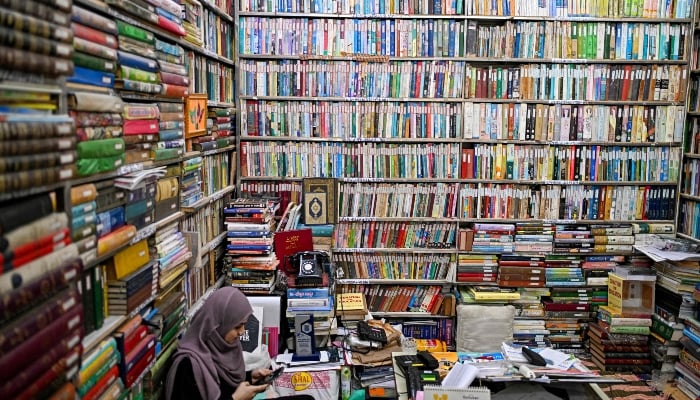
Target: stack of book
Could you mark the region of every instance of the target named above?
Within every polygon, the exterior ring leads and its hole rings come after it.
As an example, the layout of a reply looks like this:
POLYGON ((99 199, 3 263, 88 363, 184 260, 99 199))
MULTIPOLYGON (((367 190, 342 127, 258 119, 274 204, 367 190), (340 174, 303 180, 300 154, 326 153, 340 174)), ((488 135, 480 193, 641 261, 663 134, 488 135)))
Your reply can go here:
POLYGON ((273 241, 272 234, 275 224, 274 215, 278 205, 263 199, 238 198, 231 201, 223 210, 227 231, 227 244, 228 272, 231 284, 248 293, 269 293, 273 291, 277 280, 276 270, 279 262, 273 250, 273 241))
POLYGON ((159 266, 158 287, 162 289, 167 287, 175 280, 183 275, 188 268, 188 262, 192 257, 192 253, 189 249, 182 232, 180 232, 178 220, 158 229, 155 234, 150 240, 151 246, 151 251, 155 256, 159 266))
POLYGON ((495 286, 491 286, 475 285, 477 286, 461 287, 459 289, 460 298, 461 302, 466 304, 473 303, 482 303, 487 304, 491 303, 496 304, 505 304, 520 299, 520 292, 515 288, 502 288, 495 286))
POLYGON ((124 134, 124 141, 126 146, 125 163, 128 164, 141 163, 151 161, 151 151, 158 139, 159 125, 159 110, 156 104, 125 103, 123 114, 124 120, 123 126, 124 134))
POLYGON ((578 256, 555 255, 547 255, 544 261, 546 269, 545 273, 546 277, 546 283, 548 287, 567 286, 565 287, 579 286, 583 286, 587 284, 581 268, 582 260, 578 256))
POLYGON ((190 81, 187 69, 185 65, 184 51, 181 46, 156 39, 155 41, 156 55, 159 67, 159 75, 162 89, 161 96, 171 98, 185 98, 189 93, 189 89, 190 81))
POLYGON ((591 286, 603 286, 607 287, 608 281, 608 274, 614 271, 615 267, 626 261, 625 256, 619 255, 599 255, 595 256, 586 256, 581 266, 586 285, 591 286))
POLYGON ((350 292, 348 293, 341 293, 336 295, 336 315, 341 318, 343 325, 347 328, 351 328, 356 325, 356 322, 360 320, 364 320, 369 311, 367 307, 365 296, 361 293, 355 292, 350 292))
POLYGON ((192 144, 192 150, 205 151, 226 147, 233 144, 233 139, 232 132, 235 126, 235 113, 229 108, 209 107, 207 122, 208 135, 197 138, 192 144))
MULTIPOLYGON (((0 350, 0 397, 5 398, 47 398, 54 394, 58 396, 72 396, 75 391, 74 380, 79 367, 82 351, 81 341, 83 337, 83 308, 81 299, 75 285, 83 267, 74 246, 70 245, 73 249, 69 261, 55 252, 24 265, 20 270, 6 272, 0 276, 0 292, 5 300, 0 308, 0 335, 3 339, 0 350), (65 392, 58 389, 67 384, 65 392)), ((35 236, 19 225, 32 222, 18 215, 10 216, 6 207, 1 207, 2 227, 10 230, 3 235, 3 239, 18 239, 19 230, 25 230, 23 237, 32 240, 35 236)), ((31 214, 26 209, 23 214, 31 214)))
POLYGON ((517 222, 515 229, 515 252, 542 253, 551 253, 553 249, 554 225, 550 223, 536 222, 517 222))
POLYGON ((600 305, 602 299, 602 304, 607 304, 607 289, 602 290, 605 295, 601 297, 600 290, 584 287, 555 287, 550 289, 551 291, 550 296, 545 299, 553 304, 548 307, 550 310, 556 305, 560 305, 560 307, 569 307, 569 310, 551 311, 565 313, 568 312, 575 313, 580 311, 582 315, 586 310, 578 310, 579 306, 583 305, 588 307, 589 313, 578 317, 568 318, 564 316, 557 318, 548 319, 547 326, 550 331, 550 341, 552 346, 563 352, 572 353, 580 353, 584 348, 585 331, 588 323, 592 320, 590 312, 600 305))
POLYGON ((161 102, 157 104, 159 111, 159 122, 158 141, 152 151, 152 158, 156 161, 178 157, 184 154, 185 143, 184 138, 184 103, 169 103, 161 102))
POLYGON ((291 286, 288 281, 286 316, 290 332, 295 333, 295 319, 297 315, 312 315, 314 324, 314 334, 317 335, 317 345, 319 342, 319 337, 327 337, 337 334, 337 321, 335 317, 335 310, 333 290, 329 285, 317 287, 297 287, 291 286))
POLYGON ((563 224, 555 226, 554 242, 553 251, 557 253, 588 253, 592 252, 594 242, 589 225, 583 224, 563 224))
POLYGON ((497 284, 498 262, 498 255, 463 254, 459 253, 458 257, 457 274, 456 278, 457 282, 484 283, 497 284))
POLYGON ((591 232, 594 242, 593 252, 597 253, 632 253, 635 241, 633 225, 617 225, 591 225, 591 232))
POLYGON ((112 337, 104 340, 93 350, 88 354, 83 357, 81 368, 78 375, 78 388, 77 392, 82 399, 116 398, 124 391, 124 385, 119 373, 119 369, 118 365, 121 359, 121 355, 118 349, 116 340, 112 337))
POLYGON ((544 319, 531 319, 515 318, 513 324, 513 343, 531 347, 544 347, 549 345, 548 336, 550 332, 546 327, 544 319))
POLYGON ((120 177, 115 179, 115 186, 125 189, 127 201, 125 208, 125 215, 127 223, 141 229, 154 223, 155 209, 155 201, 157 189, 157 180, 165 174, 165 168, 160 168, 150 169, 141 171, 120 177))
POLYGON ((646 313, 621 313, 608 306, 600 306, 597 314, 598 320, 589 324, 589 349, 594 363, 603 371, 618 371, 651 372, 651 365, 649 339, 650 327, 652 323, 651 315, 646 313))
POLYGON ((478 253, 512 253, 514 250, 514 241, 515 225, 511 224, 499 224, 475 223, 473 227, 474 235, 472 250, 478 253))
POLYGON ((125 164, 125 143, 123 137, 122 118, 123 104, 120 97, 108 94, 81 92, 75 91, 69 97, 70 115, 75 123, 78 143, 77 148, 77 167, 78 175, 85 176, 111 171, 125 164))
POLYGON ((548 319, 545 324, 546 329, 549 330, 549 346, 562 352, 570 354, 581 355, 585 355, 587 352, 584 341, 587 324, 588 319, 548 319))
POLYGON ((545 257, 536 255, 525 255, 505 254, 500 256, 498 271, 498 285, 506 287, 544 287, 546 282, 545 273, 545 257))
POLYGON ((149 331, 155 336, 157 349, 156 360, 152 368, 148 370, 143 382, 143 388, 147 398, 156 399, 161 398, 164 394, 164 385, 170 358, 177 348, 177 339, 183 328, 186 317, 186 305, 184 292, 173 290, 161 290, 161 292, 168 292, 164 295, 160 294, 154 302, 154 314, 149 323, 149 331))
POLYGON ((117 36, 118 32, 116 22, 78 6, 74 6, 72 10, 72 21, 71 26, 74 36, 73 42, 75 49, 73 59, 75 64, 74 75, 67 79, 70 88, 88 88, 100 91, 114 87, 115 79, 118 42, 117 36))
POLYGON ((663 377, 670 379, 675 375, 675 365, 683 346, 680 341, 684 335, 683 331, 685 327, 683 321, 696 315, 696 303, 692 297, 686 294, 670 291, 657 280, 655 291, 655 299, 654 312, 652 316, 651 337, 650 341, 652 361, 652 365, 655 370, 659 370, 663 377))
POLYGON ((700 349, 700 322, 693 318, 688 318, 686 321, 686 326, 683 332, 685 334, 681 337, 680 342, 682 349, 679 355, 679 359, 675 364, 675 369, 677 373, 676 378, 677 387, 691 398, 697 398, 700 394, 700 389, 698 383, 700 380, 700 349))
MULTIPOLYGON (((106 284, 107 296, 107 310, 110 315, 127 315, 136 309, 154 296, 158 290, 158 281, 159 280, 158 262, 150 261, 127 275, 123 276, 117 278, 118 274, 113 274, 108 271, 106 284)), ((145 244, 136 244, 139 248, 143 247, 145 244)))
POLYGON ((516 316, 523 318, 544 318, 545 312, 541 301, 542 297, 550 295, 550 290, 545 287, 538 288, 526 287, 528 288, 522 287, 517 289, 520 295, 520 299, 511 301, 511 303, 516 309, 516 316))
POLYGON ((119 35, 119 41, 117 77, 115 84, 122 94, 140 94, 153 95, 160 94, 162 90, 158 73, 158 65, 155 59, 155 36, 151 32, 118 19, 117 24, 119 35))
POLYGON ((142 316, 137 314, 122 325, 115 331, 113 335, 116 341, 121 357, 118 365, 119 369, 119 374, 126 388, 131 388, 142 376, 155 359, 156 348, 154 335, 149 332, 142 316))
POLYGON ((189 207, 193 205, 204 197, 202 189, 202 163, 203 161, 201 156, 197 156, 183 161, 183 173, 181 187, 181 207, 189 207))
POLYGON ((181 2, 182 12, 181 11, 182 19, 182 24, 186 34, 183 39, 199 47, 201 47, 203 43, 202 39, 201 22, 203 9, 201 3, 196 0, 186 0, 181 2))

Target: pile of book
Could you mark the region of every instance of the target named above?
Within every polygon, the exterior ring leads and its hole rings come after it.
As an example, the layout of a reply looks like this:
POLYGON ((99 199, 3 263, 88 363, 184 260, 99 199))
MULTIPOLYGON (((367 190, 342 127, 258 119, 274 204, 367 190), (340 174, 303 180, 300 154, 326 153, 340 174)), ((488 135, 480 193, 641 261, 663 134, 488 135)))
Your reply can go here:
POLYGON ((512 253, 515 247, 514 242, 515 225, 511 224, 501 224, 479 223, 475 223, 473 227, 474 235, 472 250, 478 253, 512 253))
POLYGON ((184 103, 161 102, 157 104, 159 111, 158 141, 152 151, 152 158, 156 161, 178 157, 183 155, 185 147, 184 134, 184 103))
POLYGON ((682 346, 679 356, 679 360, 675 363, 676 379, 676 384, 678 388, 691 398, 696 398, 700 395, 700 391, 698 383, 700 379, 700 322, 693 318, 688 318, 685 323, 685 327, 680 342, 682 346))
POLYGON ((559 225, 556 225, 555 229, 553 251, 557 253, 588 253, 592 252, 594 242, 589 225, 581 224, 563 224, 559 225))
POLYGON ((126 214, 127 192, 120 188, 115 186, 115 182, 112 178, 107 180, 99 181, 94 184, 97 191, 95 200, 97 209, 97 217, 98 221, 96 233, 97 237, 97 256, 101 256, 126 244, 135 236, 137 231, 136 227, 127 223, 126 214))
POLYGON ((541 319, 535 319, 515 318, 513 322, 513 343, 531 347, 544 347, 549 345, 548 336, 550 332, 545 325, 545 320, 541 319))
POLYGON ((537 288, 539 287, 522 287, 517 289, 520 296, 518 300, 513 300, 510 302, 516 309, 516 316, 524 318, 540 318, 544 317, 545 313, 541 300, 544 297, 550 295, 550 290, 545 287, 537 288))
POLYGON ((79 367, 82 351, 81 341, 84 335, 82 298, 76 286, 82 270, 82 263, 75 244, 69 244, 52 252, 52 236, 67 236, 68 221, 64 213, 54 213, 51 196, 44 194, 0 206, 0 229, 2 236, 0 242, 3 252, 4 270, 0 277, 0 293, 4 299, 0 308, 0 366, 0 398, 47 398, 52 395, 71 397, 75 391, 74 379, 79 367))
POLYGON ((158 61, 159 69, 158 75, 161 82, 161 96, 171 98, 185 98, 189 93, 189 89, 190 81, 185 63, 184 55, 184 51, 181 46, 156 39, 155 41, 156 57, 158 61))
POLYGON ((456 278, 457 282, 482 283, 490 283, 497 284, 498 262, 498 255, 465 254, 459 253, 458 257, 457 274, 456 278))
POLYGON ((521 295, 517 288, 501 288, 497 286, 493 286, 475 285, 476 286, 460 287, 459 290, 461 304, 462 303, 468 304, 473 303, 496 304, 506 304, 515 300, 519 300, 521 295))
POLYGON ((204 196, 202 189, 202 166, 203 160, 201 156, 197 156, 183 161, 183 165, 181 189, 181 207, 192 207, 197 201, 201 200, 204 196))
POLYGON ((607 304, 607 287, 601 288, 579 287, 552 287, 550 296, 545 301, 553 303, 547 306, 552 313, 560 313, 561 317, 548 319, 546 325, 550 332, 549 339, 552 347, 564 352, 579 354, 584 350, 584 341, 587 324, 592 320, 591 315, 598 306, 607 304), (554 304, 559 305, 560 310, 553 310, 554 304), (565 313, 578 314, 578 317, 569 316, 565 313), (584 309, 578 309, 588 307, 588 312, 584 309))
POLYGON ((163 166, 158 168, 148 169, 115 178, 115 186, 124 189, 127 200, 125 207, 125 215, 127 223, 141 229, 151 225, 155 222, 154 217, 155 201, 157 189, 157 180, 167 172, 163 166))
POLYGON ((318 287, 288 287, 287 292, 287 306, 286 310, 289 321, 290 332, 294 332, 294 319, 296 315, 314 315, 314 320, 315 334, 324 336, 336 334, 336 324, 334 312, 334 300, 331 286, 326 285, 318 287))
POLYGON ((176 37, 183 37, 185 33, 180 16, 181 10, 179 5, 173 1, 169 0, 152 0, 148 2, 134 2, 123 0, 109 0, 106 2, 121 12, 123 12, 136 19, 156 27, 160 28, 176 37))
POLYGON ((590 229, 594 243, 593 252, 598 253, 632 253, 635 241, 633 225, 624 225, 616 224, 614 225, 591 225, 590 229))
POLYGON ((135 253, 149 252, 145 241, 141 241, 117 254, 114 261, 107 270, 106 283, 108 315, 126 315, 140 307, 149 300, 157 293, 159 276, 158 263, 150 260, 146 257, 135 257, 135 253), (145 260, 146 264, 140 264, 145 260), (131 258, 133 262, 126 259, 131 258))
POLYGON ((689 295, 669 290, 656 280, 654 312, 652 316, 651 336, 650 342, 652 361, 652 366, 655 370, 659 370, 662 376, 669 380, 675 376, 675 366, 683 347, 680 341, 683 337, 686 325, 682 322, 695 317, 697 302, 689 295))
POLYGON ((154 362, 156 354, 155 338, 153 334, 149 332, 148 326, 144 323, 144 319, 140 314, 136 314, 115 330, 113 337, 115 338, 120 355, 120 360, 118 364, 119 370, 119 374, 126 388, 131 388, 135 383, 140 382, 147 369, 154 362))
POLYGON ((336 316, 340 317, 344 327, 351 329, 356 326, 357 321, 366 319, 364 318, 369 312, 364 294, 357 292, 348 292, 336 294, 336 316))
POLYGON ((546 282, 545 273, 545 257, 537 255, 527 255, 505 254, 500 256, 498 271, 498 278, 497 282, 499 286, 510 287, 544 287, 546 282))
POLYGON ((649 339, 650 327, 652 323, 651 315, 646 313, 629 313, 623 314, 608 306, 601 306, 598 310, 598 321, 589 323, 589 349, 594 363, 603 371, 651 372, 651 365, 649 339))
POLYGON ((517 222, 515 228, 515 252, 542 253, 551 253, 553 248, 554 225, 550 223, 536 222, 517 222))
POLYGON ((227 258, 226 262, 228 275, 232 285, 247 293, 263 293, 268 294, 273 291, 277 281, 277 267, 279 262, 273 250, 273 240, 272 235, 275 225, 274 215, 279 204, 263 199, 238 198, 231 201, 223 210, 227 232, 227 258))
POLYGON ((150 250, 155 256, 159 266, 159 270, 158 287, 162 289, 167 287, 175 280, 183 275, 189 267, 188 262, 192 257, 192 253, 189 249, 185 238, 180 230, 178 221, 176 221, 157 229, 156 234, 149 239, 150 245, 150 250))
POLYGON ((120 374, 118 365, 121 359, 121 354, 117 348, 117 343, 113 336, 99 343, 96 348, 84 356, 78 376, 78 388, 77 392, 82 399, 117 398, 120 394, 124 392, 124 385, 120 374))
POLYGON ((615 267, 626 261, 624 255, 598 255, 596 256, 586 256, 581 266, 586 285, 591 286, 603 286, 607 288, 608 280, 608 274, 614 271, 615 267))
POLYGON ((201 3, 196 0, 186 0, 181 2, 182 12, 181 11, 182 19, 182 24, 186 34, 183 39, 195 45, 201 47, 203 43, 202 38, 201 24, 202 12, 203 11, 201 3))
POLYGON ((170 358, 177 348, 177 340, 186 320, 186 305, 184 292, 180 291, 177 280, 167 287, 162 288, 153 305, 152 316, 149 321, 149 332, 155 336, 157 352, 155 362, 144 378, 143 390, 147 398, 158 399, 164 395, 164 384, 170 358))
POLYGON ((72 21, 71 26, 74 36, 73 42, 75 49, 73 59, 75 64, 74 75, 67 79, 71 88, 89 89, 104 92, 106 88, 114 88, 118 43, 117 36, 118 32, 116 22, 85 9, 75 5, 72 11, 72 21))
POLYGON ((160 94, 162 90, 158 73, 158 65, 155 59, 155 36, 151 32, 118 19, 117 24, 119 34, 118 53, 117 57, 118 65, 115 86, 123 94, 129 94, 136 93, 150 95, 160 94))
POLYGON ((232 133, 235 127, 235 113, 233 109, 228 108, 210 107, 208 113, 207 123, 208 133, 207 135, 195 138, 192 144, 192 149, 199 151, 207 151, 226 147, 234 143, 232 133))
POLYGON ((546 281, 547 287, 557 287, 562 286, 569 287, 584 286, 586 283, 581 266, 582 261, 580 257, 563 255, 547 255, 544 260, 546 281))

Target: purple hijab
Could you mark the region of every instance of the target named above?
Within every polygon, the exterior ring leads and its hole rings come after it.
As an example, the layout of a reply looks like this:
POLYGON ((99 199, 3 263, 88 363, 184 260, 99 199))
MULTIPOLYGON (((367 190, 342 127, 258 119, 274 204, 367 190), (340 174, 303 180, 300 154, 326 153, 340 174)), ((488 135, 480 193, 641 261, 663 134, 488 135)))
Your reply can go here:
POLYGON ((245 368, 241 345, 237 339, 233 344, 225 343, 224 337, 230 330, 244 322, 252 313, 252 309, 245 295, 239 290, 233 287, 227 286, 216 290, 205 302, 201 308, 194 316, 189 327, 178 344, 178 348, 173 357, 173 363, 168 374, 166 385, 166 399, 171 399, 177 366, 183 359, 188 358, 191 362, 196 383, 203 399, 218 399, 220 395, 220 385, 224 383, 235 388, 245 379, 245 368))

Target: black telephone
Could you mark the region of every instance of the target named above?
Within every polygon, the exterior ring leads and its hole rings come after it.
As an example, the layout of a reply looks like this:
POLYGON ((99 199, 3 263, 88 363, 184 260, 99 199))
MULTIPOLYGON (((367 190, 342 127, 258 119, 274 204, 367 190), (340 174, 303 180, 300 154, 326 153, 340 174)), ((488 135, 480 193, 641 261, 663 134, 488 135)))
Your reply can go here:
POLYGON ((324 264, 329 262, 329 257, 327 253, 319 251, 306 251, 297 253, 291 257, 291 265, 297 268, 298 278, 316 278, 321 279, 322 277, 324 264))

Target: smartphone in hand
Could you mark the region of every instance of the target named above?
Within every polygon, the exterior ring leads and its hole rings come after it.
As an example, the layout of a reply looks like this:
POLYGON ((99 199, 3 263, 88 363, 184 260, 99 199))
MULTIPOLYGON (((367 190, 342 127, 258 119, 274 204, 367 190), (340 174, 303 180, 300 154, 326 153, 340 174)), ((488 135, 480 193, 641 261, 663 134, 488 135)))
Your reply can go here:
POLYGON ((273 371, 271 374, 266 376, 257 382, 255 383, 258 385, 268 384, 271 383, 277 378, 281 375, 284 370, 284 366, 281 366, 273 371))

